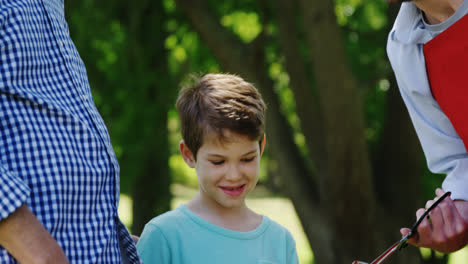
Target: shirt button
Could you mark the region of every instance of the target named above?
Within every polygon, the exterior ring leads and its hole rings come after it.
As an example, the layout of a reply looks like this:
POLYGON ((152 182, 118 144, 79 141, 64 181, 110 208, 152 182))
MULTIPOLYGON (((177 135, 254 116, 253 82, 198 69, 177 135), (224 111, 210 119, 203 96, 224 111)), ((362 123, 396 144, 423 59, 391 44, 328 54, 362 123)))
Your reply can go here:
POLYGON ((63 48, 64 46, 63 42, 62 41, 58 41, 60 47, 63 48))

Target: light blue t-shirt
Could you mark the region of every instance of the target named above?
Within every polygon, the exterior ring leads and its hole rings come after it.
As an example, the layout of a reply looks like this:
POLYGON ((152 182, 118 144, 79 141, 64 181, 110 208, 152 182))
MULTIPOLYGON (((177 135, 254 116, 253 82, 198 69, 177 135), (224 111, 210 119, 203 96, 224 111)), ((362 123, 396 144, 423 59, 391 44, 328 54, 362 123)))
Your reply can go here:
POLYGON ((387 53, 396 77, 401 94, 409 113, 425 154, 429 169, 435 173, 443 173, 447 175, 442 185, 443 190, 452 192, 451 199, 457 199, 468 200, 468 155, 462 140, 453 127, 448 117, 443 113, 431 92, 427 75, 423 50, 423 45, 448 28, 468 13, 468 0, 465 0, 453 15, 442 23, 435 25, 428 25, 424 20, 422 13, 413 2, 406 2, 402 4, 398 15, 389 36, 387 46, 387 53))
POLYGON ((254 230, 247 232, 240 232, 229 230, 213 224, 203 219, 188 209, 184 204, 176 209, 159 216, 147 223, 137 244, 137 250, 145 264, 212 264, 255 264, 259 263, 268 264, 298 264, 298 259, 294 239, 287 229, 263 215, 262 223, 254 230))

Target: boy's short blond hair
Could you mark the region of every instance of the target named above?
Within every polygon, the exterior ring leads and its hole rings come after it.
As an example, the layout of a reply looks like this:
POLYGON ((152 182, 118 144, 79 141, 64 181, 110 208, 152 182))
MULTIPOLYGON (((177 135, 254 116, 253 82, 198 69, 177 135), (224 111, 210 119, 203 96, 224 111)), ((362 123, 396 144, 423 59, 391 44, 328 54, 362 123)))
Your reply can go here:
POLYGON ((255 87, 238 76, 230 74, 207 74, 202 77, 195 77, 195 84, 191 85, 185 86, 180 90, 176 105, 179 115, 181 126, 182 136, 186 144, 193 154, 195 159, 198 151, 202 144, 204 138, 208 132, 214 132, 222 142, 227 140, 224 135, 224 131, 228 130, 237 134, 247 136, 249 139, 261 141, 264 135, 265 123, 265 113, 266 107, 261 95, 255 87))

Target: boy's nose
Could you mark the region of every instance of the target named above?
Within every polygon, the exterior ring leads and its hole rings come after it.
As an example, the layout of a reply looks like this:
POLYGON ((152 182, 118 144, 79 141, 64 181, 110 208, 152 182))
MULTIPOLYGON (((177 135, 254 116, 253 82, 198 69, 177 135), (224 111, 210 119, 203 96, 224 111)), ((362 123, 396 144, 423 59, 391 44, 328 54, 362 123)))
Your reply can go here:
POLYGON ((229 169, 230 170, 226 173, 226 177, 227 179, 232 181, 240 179, 242 174, 240 170, 234 166, 229 169))

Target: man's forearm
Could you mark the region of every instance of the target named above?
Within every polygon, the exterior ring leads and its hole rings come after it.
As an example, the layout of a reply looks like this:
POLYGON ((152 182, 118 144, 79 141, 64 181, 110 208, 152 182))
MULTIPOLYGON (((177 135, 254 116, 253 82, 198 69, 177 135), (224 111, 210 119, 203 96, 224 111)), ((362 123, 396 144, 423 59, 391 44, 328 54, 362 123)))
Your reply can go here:
POLYGON ((4 247, 19 263, 36 263, 40 264, 45 263, 69 263, 63 251, 53 237, 48 232, 40 222, 25 204, 20 207, 6 219, 0 221, 0 245, 4 247))

